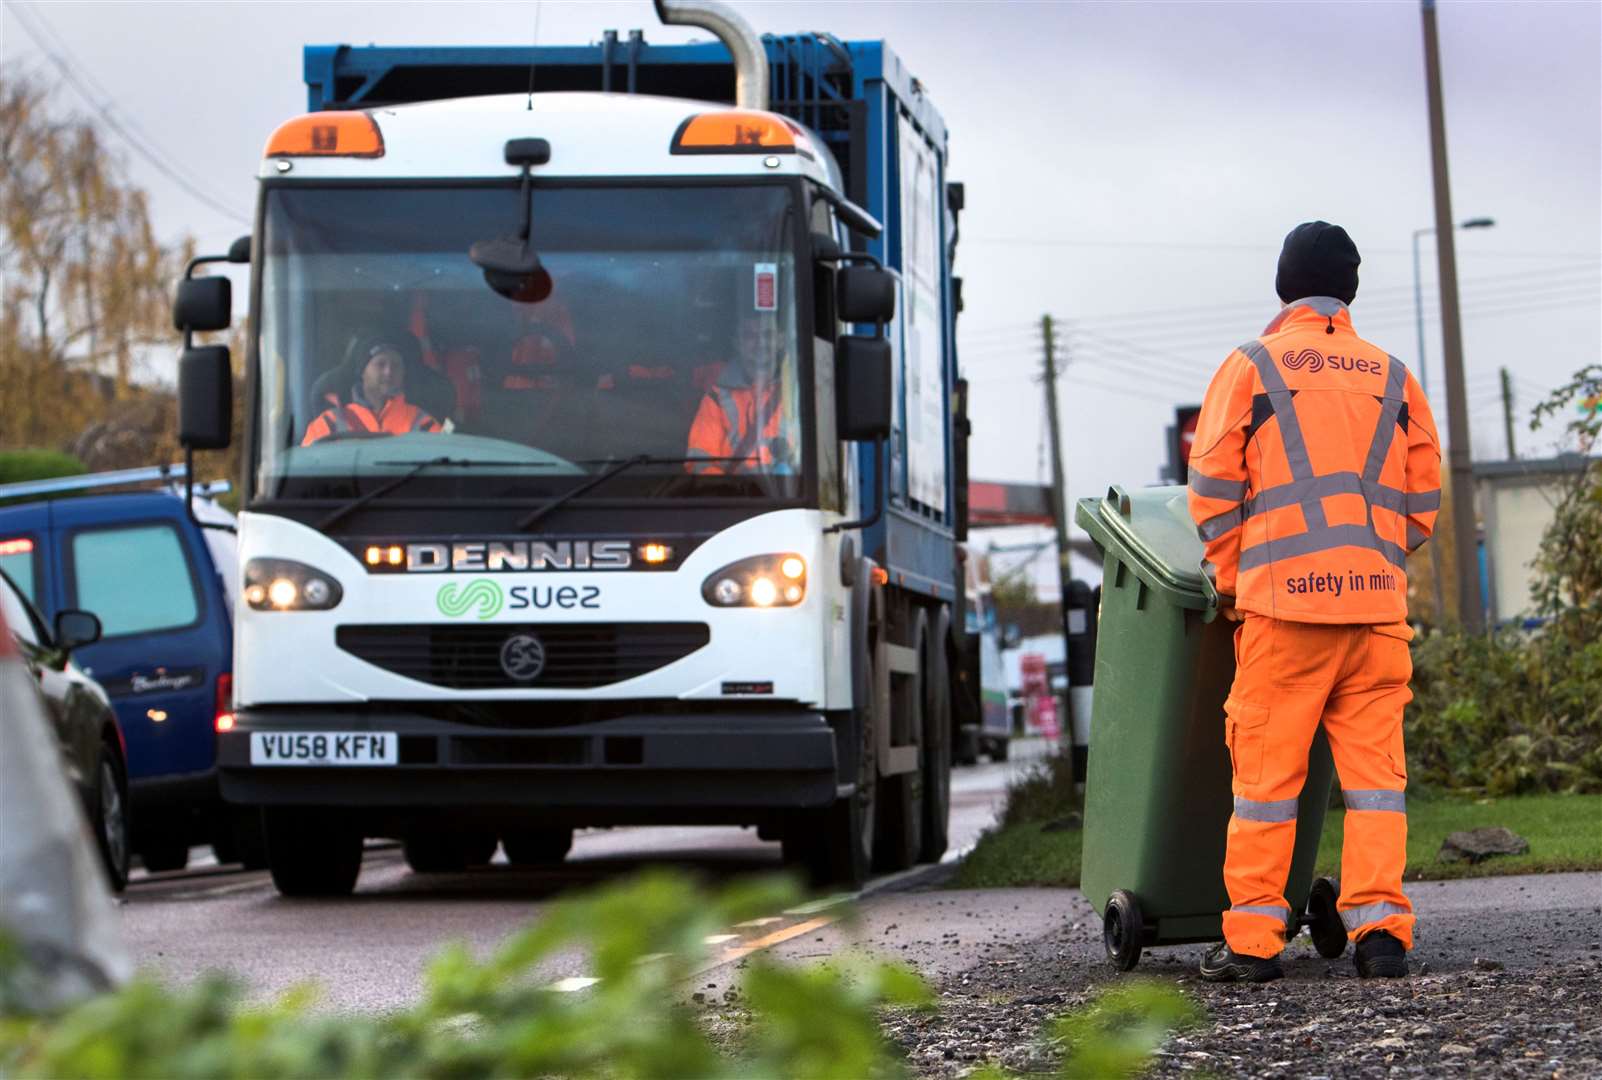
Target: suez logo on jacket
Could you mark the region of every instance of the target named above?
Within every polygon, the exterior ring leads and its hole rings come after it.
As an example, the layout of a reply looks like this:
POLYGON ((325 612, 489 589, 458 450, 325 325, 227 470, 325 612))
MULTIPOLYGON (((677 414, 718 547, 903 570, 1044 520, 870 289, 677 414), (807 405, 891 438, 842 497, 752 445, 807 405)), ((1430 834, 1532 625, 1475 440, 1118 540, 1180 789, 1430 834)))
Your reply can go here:
POLYGON ((1307 370, 1311 374, 1316 374, 1325 368, 1375 374, 1383 373, 1384 366, 1381 362, 1360 358, 1340 356, 1326 356, 1313 348, 1304 348, 1298 351, 1288 350, 1281 355, 1280 362, 1286 368, 1293 371, 1307 370))

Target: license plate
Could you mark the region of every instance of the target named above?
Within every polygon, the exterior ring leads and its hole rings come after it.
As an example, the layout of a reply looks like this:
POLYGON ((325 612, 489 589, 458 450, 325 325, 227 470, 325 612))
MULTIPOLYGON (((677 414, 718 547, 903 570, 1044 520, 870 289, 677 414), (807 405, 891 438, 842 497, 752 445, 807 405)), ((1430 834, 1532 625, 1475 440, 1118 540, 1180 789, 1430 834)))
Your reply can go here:
POLYGON ((397 764, 398 736, 393 732, 258 732, 251 732, 251 764, 255 766, 384 766, 397 764))

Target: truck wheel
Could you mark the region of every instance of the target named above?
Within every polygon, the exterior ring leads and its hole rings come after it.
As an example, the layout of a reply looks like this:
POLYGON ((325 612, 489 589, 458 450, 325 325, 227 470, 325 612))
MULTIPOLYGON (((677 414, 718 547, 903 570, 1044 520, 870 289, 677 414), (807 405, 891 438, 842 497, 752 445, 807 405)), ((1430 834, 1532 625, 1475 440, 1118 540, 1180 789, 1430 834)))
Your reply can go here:
POLYGON ((1010 739, 1006 737, 998 737, 990 741, 988 752, 993 762, 1000 763, 1008 761, 1010 751, 1010 739))
POLYGON ((462 851, 464 864, 468 866, 482 866, 491 863, 499 846, 499 839, 495 831, 475 830, 458 835, 457 842, 462 851))
POLYGON ((94 810, 95 837, 112 891, 121 893, 126 885, 131 854, 129 845, 126 791, 118 761, 108 746, 102 746, 97 765, 97 786, 94 810))
POLYGON ((980 741, 977 730, 971 727, 964 727, 957 735, 953 755, 955 763, 966 766, 970 766, 978 763, 980 752, 980 741))
POLYGON ((1143 947, 1144 927, 1142 914, 1137 899, 1126 890, 1117 890, 1110 896, 1104 911, 1104 947, 1108 958, 1117 971, 1125 972, 1132 970, 1138 962, 1143 947))
POLYGON ((919 860, 925 862, 938 862, 949 846, 949 822, 952 755, 952 704, 954 689, 951 681, 946 649, 948 610, 943 607, 937 616, 928 644, 923 690, 925 696, 921 767, 923 771, 923 822, 919 860))
MULTIPOLYGON (((176 835, 164 835, 144 840, 139 849, 141 860, 147 871, 154 873, 182 870, 188 865, 189 847, 187 837, 181 831, 176 835)), ((176 829, 180 825, 176 821, 163 825, 164 829, 176 829)))
POLYGON ((362 833, 331 818, 333 811, 293 807, 265 809, 263 816, 267 853, 272 880, 278 892, 285 897, 327 897, 350 895, 360 873, 363 850, 362 833))
MULTIPOLYGON (((912 771, 882 778, 878 826, 875 848, 875 869, 884 872, 895 872, 911 867, 919 860, 923 842, 925 787, 924 762, 921 752, 918 766, 912 771)), ((902 726, 909 734, 912 742, 922 750, 925 738, 927 705, 925 689, 928 679, 928 621, 925 613, 919 609, 913 624, 912 645, 919 658, 919 672, 910 676, 891 676, 890 718, 892 730, 902 726)))
POLYGON ((1333 879, 1322 877, 1315 880, 1311 889, 1308 902, 1308 923, 1312 940, 1319 954, 1326 959, 1336 959, 1343 955, 1348 943, 1348 936, 1337 906, 1339 895, 1339 882, 1333 879))
POLYGON ((537 866, 561 863, 572 848, 573 832, 572 828, 542 828, 538 829, 526 829, 504 833, 501 838, 501 843, 510 863, 519 866, 537 866))

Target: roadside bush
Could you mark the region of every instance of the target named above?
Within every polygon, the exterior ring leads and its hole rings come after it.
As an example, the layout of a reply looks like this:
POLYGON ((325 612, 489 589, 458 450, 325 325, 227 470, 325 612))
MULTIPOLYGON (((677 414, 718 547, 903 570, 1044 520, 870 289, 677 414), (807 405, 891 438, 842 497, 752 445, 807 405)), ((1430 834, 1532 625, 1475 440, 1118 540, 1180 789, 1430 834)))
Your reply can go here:
MULTIPOLYGON (((711 897, 680 875, 659 871, 595 893, 558 902, 538 921, 515 935, 487 960, 477 961, 463 945, 448 946, 429 965, 421 1002, 410 1009, 379 1015, 317 1012, 315 987, 295 989, 266 1005, 249 1004, 240 981, 216 974, 177 990, 145 977, 57 1016, 0 1016, 0 1076, 104 1078, 452 1078, 537 1076, 710 1077, 773 1075, 862 1077, 898 1074, 899 1062, 877 1024, 877 1009, 888 1005, 924 1007, 931 999, 919 976, 898 965, 863 963, 849 969, 789 969, 760 956, 750 960, 744 989, 754 1020, 749 1046, 730 1056, 714 1048, 685 1001, 688 982, 708 957, 707 937, 743 920, 771 913, 800 899, 791 886, 778 880, 735 887, 711 897), (577 953, 587 958, 583 970, 600 981, 581 992, 563 992, 538 973, 542 963, 577 953)), ((0 1002, 16 973, 14 952, 10 971, 0 969, 0 1002)))
POLYGON ((0 484, 5 484, 84 474, 87 470, 86 465, 71 454, 47 449, 19 449, 0 452, 0 484))
MULTIPOLYGON (((1534 601, 1545 623, 1536 631, 1501 630, 1483 636, 1451 632, 1419 638, 1413 645, 1415 699, 1406 712, 1406 737, 1411 776, 1428 785, 1482 791, 1496 795, 1539 791, 1602 792, 1602 463, 1593 457, 1563 485, 1534 562, 1534 601)), ((1602 365, 1589 365, 1533 411, 1532 429, 1577 407, 1578 415, 1566 424, 1566 434, 1582 455, 1593 455, 1602 434, 1602 365)))
POLYGON ((1041 823, 1066 822, 1077 818, 1082 809, 1082 800, 1076 789, 1076 781, 1084 781, 1074 776, 1073 759, 1066 747, 1058 747, 1017 775, 1008 785, 1006 801, 999 824, 1003 827, 1029 822, 1041 823))

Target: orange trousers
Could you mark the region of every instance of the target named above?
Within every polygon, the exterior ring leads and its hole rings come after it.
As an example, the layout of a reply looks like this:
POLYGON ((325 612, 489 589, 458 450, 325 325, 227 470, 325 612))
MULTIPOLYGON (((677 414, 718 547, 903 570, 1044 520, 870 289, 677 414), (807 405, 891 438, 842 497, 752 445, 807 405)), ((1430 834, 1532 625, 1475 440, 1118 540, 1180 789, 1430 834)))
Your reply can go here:
POLYGON ((1231 908, 1223 914, 1224 937, 1235 953, 1271 958, 1281 952, 1294 914, 1283 894, 1293 855, 1298 801, 1307 773, 1310 746, 1320 724, 1324 725, 1342 788, 1346 812, 1338 907, 1349 935, 1355 939, 1383 929, 1411 948, 1414 917, 1401 885, 1406 856, 1405 766, 1402 721, 1412 669, 1407 624, 1339 625, 1297 623, 1248 614, 1234 634, 1237 670, 1226 707, 1226 736, 1233 772, 1234 811, 1229 824, 1224 872, 1231 908))

